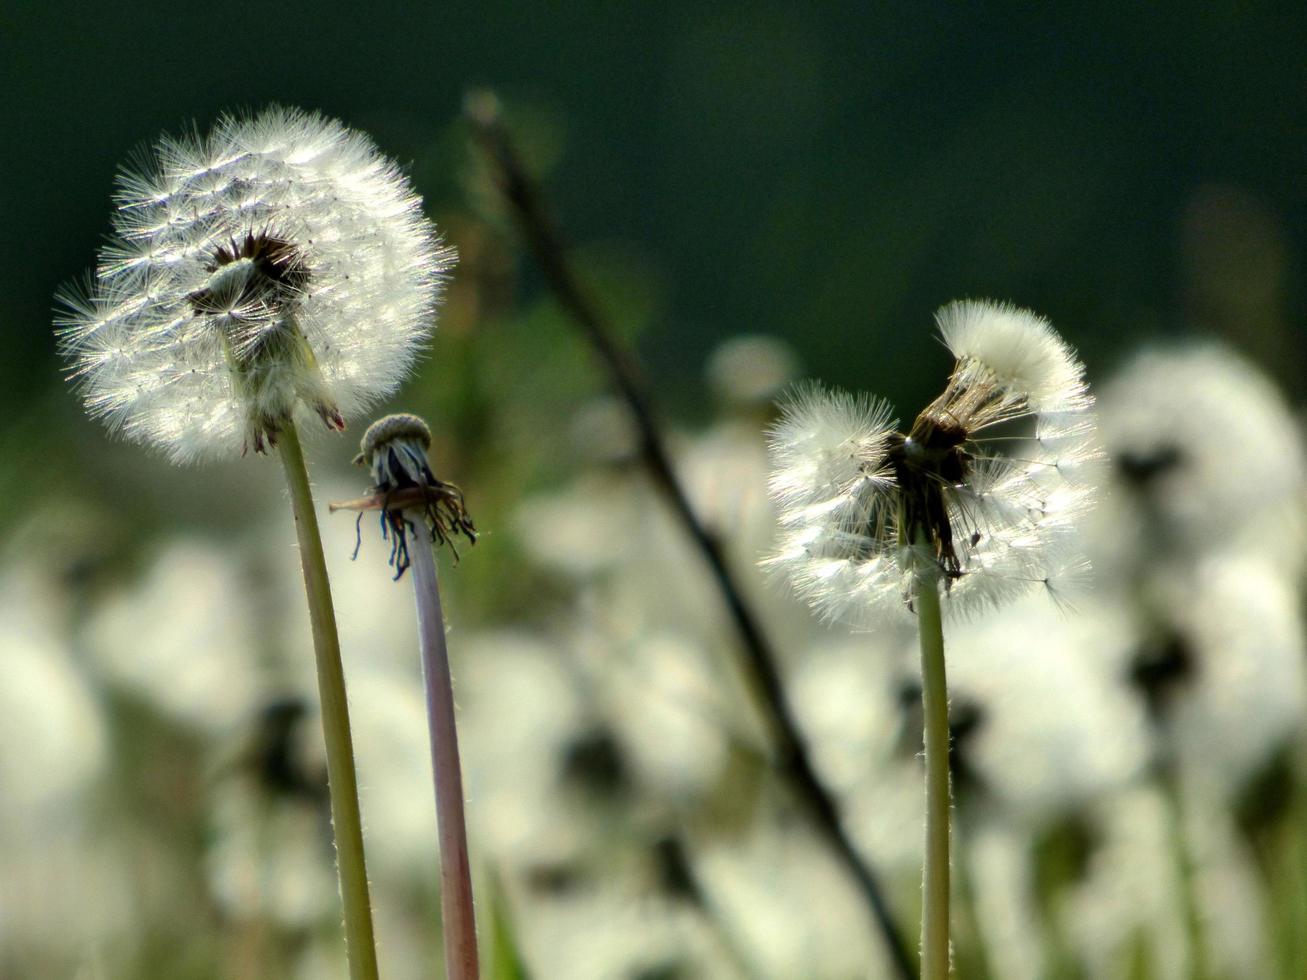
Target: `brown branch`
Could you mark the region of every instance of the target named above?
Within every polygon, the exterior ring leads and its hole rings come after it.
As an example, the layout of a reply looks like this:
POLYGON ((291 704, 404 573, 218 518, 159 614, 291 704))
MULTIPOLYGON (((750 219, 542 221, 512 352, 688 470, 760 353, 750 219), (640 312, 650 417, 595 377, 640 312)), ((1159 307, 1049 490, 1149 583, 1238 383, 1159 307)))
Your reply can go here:
POLYGON ((562 241, 500 120, 497 99, 491 92, 470 93, 464 107, 476 138, 492 162, 502 193, 510 204, 523 236, 557 299, 582 330, 636 421, 642 460, 707 563, 728 608, 745 652, 744 664, 767 711, 776 742, 776 762, 860 888, 901 979, 916 980, 917 969, 897 929, 875 872, 844 830, 835 799, 818 778, 805 743, 785 695, 776 656, 725 559, 721 544, 696 515, 676 474, 649 401, 626 354, 614 340, 614 333, 581 287, 569 263, 562 241))

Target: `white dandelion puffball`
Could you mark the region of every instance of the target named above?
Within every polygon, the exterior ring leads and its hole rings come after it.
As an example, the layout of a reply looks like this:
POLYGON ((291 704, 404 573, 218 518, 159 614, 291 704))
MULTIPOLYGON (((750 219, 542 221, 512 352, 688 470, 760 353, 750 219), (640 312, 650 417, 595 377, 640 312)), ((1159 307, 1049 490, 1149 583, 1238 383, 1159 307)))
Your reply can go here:
POLYGON ((1027 311, 986 301, 962 301, 945 306, 935 316, 941 333, 956 362, 945 390, 901 433, 887 403, 806 384, 793 389, 770 436, 771 489, 782 530, 779 551, 764 564, 785 571, 796 592, 825 618, 867 628, 907 608, 913 593, 927 579, 941 583, 946 611, 969 613, 1003 602, 1039 584, 1059 600, 1087 568, 1076 547, 1074 524, 1092 502, 1095 464, 1101 456, 1082 364, 1045 320, 1027 311))
POLYGON ((62 293, 55 327, 89 411, 125 437, 163 450, 174 462, 187 463, 266 449, 285 420, 316 414, 333 430, 393 391, 408 372, 432 324, 443 279, 455 259, 421 211, 421 200, 395 163, 384 157, 368 137, 316 113, 274 106, 252 117, 224 116, 207 136, 163 137, 143 165, 124 169, 118 177, 112 235, 101 249, 93 281, 62 293))
POLYGON ((1307 457, 1300 428, 1286 399, 1257 367, 1230 348, 1210 342, 1154 347, 1135 355, 1100 391, 1101 429, 1112 460, 1112 490, 1094 524, 1095 560, 1122 582, 1142 566, 1168 563, 1190 568, 1202 557, 1222 549, 1233 554, 1263 556, 1298 575, 1307 538, 1304 503, 1307 498, 1307 457))

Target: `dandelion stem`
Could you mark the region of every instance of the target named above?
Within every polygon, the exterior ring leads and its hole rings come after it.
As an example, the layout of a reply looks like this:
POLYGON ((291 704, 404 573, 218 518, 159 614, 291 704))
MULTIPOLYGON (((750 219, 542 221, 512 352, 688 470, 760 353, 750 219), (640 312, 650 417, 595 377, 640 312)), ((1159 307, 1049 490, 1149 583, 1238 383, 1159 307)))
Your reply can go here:
POLYGON ((476 980, 478 973, 478 953, 459 757, 451 677, 436 569, 426 524, 420 512, 410 511, 405 515, 409 525, 411 562, 419 629, 419 640, 426 698, 439 837, 442 917, 446 974, 447 980, 476 980))
POLYGON ((1183 783, 1178 769, 1174 766, 1163 767, 1159 777, 1166 813, 1172 854, 1177 874, 1181 911, 1188 941, 1189 955, 1189 974, 1192 980, 1207 980, 1212 974, 1207 961, 1203 919, 1197 892, 1197 867, 1189 834, 1183 783))
POLYGON ((335 835, 349 967, 351 980, 376 980, 378 973, 350 724, 341 656, 328 577, 307 469, 294 422, 285 418, 278 431, 278 446, 288 483, 300 551, 315 652, 326 754, 333 827, 335 835))
POLYGON ((495 96, 481 91, 467 98, 467 115, 500 180, 501 191, 512 208, 525 239, 553 293, 587 339, 631 413, 639 432, 642 461, 706 562, 733 621, 745 652, 744 667, 768 717, 777 743, 777 767, 803 802, 865 899, 875 925, 885 942, 896 974, 904 980, 915 980, 916 970, 894 920, 875 871, 854 844, 843 825, 837 802, 818 777, 796 719, 786 699, 777 657, 727 562, 719 541, 700 520, 676 474, 650 402, 628 357, 615 339, 616 333, 584 292, 570 264, 560 236, 497 113, 495 96))
POLYGON ((938 579, 938 575, 929 575, 920 580, 915 598, 920 637, 926 781, 926 835, 923 871, 923 897, 921 959, 921 980, 947 980, 949 975, 950 833, 951 800, 950 796, 948 695, 938 579))

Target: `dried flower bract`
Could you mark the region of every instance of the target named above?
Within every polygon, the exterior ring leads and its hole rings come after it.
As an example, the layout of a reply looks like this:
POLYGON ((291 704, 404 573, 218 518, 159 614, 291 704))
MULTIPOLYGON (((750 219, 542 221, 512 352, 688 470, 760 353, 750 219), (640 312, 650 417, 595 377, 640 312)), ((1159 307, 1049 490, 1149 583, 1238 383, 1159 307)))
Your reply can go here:
POLYGON ((379 511, 383 537, 391 539, 392 549, 389 562, 396 570, 396 580, 409 568, 408 537, 409 525, 425 524, 432 541, 449 547, 458 558, 454 537, 460 533, 473 545, 477 538, 476 528, 466 510, 463 492, 458 486, 438 479, 431 470, 427 455, 431 442, 430 429, 420 417, 404 412, 383 417, 369 426, 361 441, 360 452, 353 461, 370 469, 373 481, 368 497, 330 504, 331 511, 343 509, 358 511, 360 522, 364 511, 379 511))

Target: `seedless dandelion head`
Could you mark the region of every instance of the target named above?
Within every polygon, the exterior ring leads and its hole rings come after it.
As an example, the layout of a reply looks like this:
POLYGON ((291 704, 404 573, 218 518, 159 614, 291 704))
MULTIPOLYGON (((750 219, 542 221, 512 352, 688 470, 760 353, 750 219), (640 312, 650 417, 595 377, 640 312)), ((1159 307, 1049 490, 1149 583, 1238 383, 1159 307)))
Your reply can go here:
POLYGON ((422 525, 432 542, 449 545, 457 559, 458 553, 453 540, 454 535, 461 534, 474 544, 478 535, 467 511, 461 489, 436 477, 429 464, 427 452, 431 444, 431 430, 419 416, 398 412, 371 423, 363 437, 354 463, 368 468, 374 481, 368 497, 330 505, 330 510, 349 509, 358 511, 360 523, 364 511, 379 511, 382 534, 393 542, 389 563, 396 569, 395 579, 400 578, 410 565, 408 533, 422 525))
POLYGON ((790 391, 770 439, 773 472, 770 485, 782 529, 779 551, 765 563, 785 570, 795 590, 826 618, 867 627, 904 608, 921 581, 941 582, 948 610, 968 612, 1000 603, 1041 584, 1059 601, 1087 569, 1074 544, 1073 523, 1091 503, 1096 446, 1092 403, 1076 356, 1041 317, 1013 307, 978 300, 947 305, 937 315, 940 332, 957 361, 943 393, 919 413, 904 433, 885 402, 803 384, 790 391))
POLYGON ((356 465, 364 465, 370 470, 376 490, 387 491, 426 484, 434 486, 435 478, 431 473, 426 456, 431 444, 431 434, 428 426, 420 417, 406 413, 396 413, 377 420, 368 427, 360 443, 360 452, 355 458, 356 465))
POLYGON ((56 332, 89 411, 129 439, 159 448, 180 463, 219 458, 274 443, 282 420, 315 415, 333 430, 394 390, 410 369, 430 328, 443 279, 455 259, 421 211, 421 201, 395 163, 382 156, 368 137, 316 113, 275 106, 253 116, 223 116, 208 135, 165 137, 137 164, 119 173, 112 232, 89 283, 61 291, 56 332))

